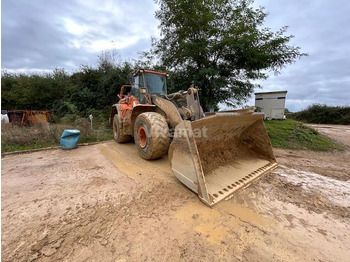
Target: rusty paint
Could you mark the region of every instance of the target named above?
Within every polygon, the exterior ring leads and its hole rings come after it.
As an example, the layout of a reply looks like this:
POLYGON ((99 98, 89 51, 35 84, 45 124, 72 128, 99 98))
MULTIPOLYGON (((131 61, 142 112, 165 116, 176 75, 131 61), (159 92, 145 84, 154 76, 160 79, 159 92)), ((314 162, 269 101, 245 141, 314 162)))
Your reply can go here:
POLYGON ((167 78, 168 74, 169 73, 164 73, 151 70, 140 69, 136 71, 134 75, 135 76, 140 75, 142 73, 147 73, 159 75, 166 76, 167 78))
POLYGON ((10 123, 19 124, 17 125, 26 126, 36 124, 49 122, 54 112, 50 111, 43 111, 23 110, 10 110, 8 111, 9 121, 10 123))

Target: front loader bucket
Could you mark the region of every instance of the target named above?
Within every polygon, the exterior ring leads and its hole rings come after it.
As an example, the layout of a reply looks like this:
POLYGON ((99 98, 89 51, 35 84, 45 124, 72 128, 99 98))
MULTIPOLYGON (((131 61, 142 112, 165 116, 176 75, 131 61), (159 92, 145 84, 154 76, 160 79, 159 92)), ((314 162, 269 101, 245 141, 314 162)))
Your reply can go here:
POLYGON ((254 114, 243 112, 231 112, 229 113, 218 113, 192 122, 188 121, 184 121, 176 126, 173 141, 170 146, 169 155, 173 172, 180 181, 192 190, 197 193, 201 200, 205 203, 210 206, 228 197, 241 188, 246 186, 265 173, 277 167, 276 159, 273 154, 272 147, 263 122, 263 114, 255 113, 254 114))

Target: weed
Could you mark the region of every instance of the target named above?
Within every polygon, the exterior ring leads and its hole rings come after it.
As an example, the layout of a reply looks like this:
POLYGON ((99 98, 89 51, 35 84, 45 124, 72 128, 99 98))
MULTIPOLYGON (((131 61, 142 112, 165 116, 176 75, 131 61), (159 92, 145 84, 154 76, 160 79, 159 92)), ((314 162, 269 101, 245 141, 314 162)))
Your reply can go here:
POLYGON ((12 151, 31 149, 53 146, 58 146, 60 142, 60 136, 65 129, 76 129, 80 130, 81 136, 78 143, 83 143, 108 140, 113 138, 113 133, 110 127, 105 123, 95 123, 95 129, 92 130, 90 122, 86 119, 82 118, 77 118, 71 123, 65 123, 53 124, 46 123, 25 127, 20 126, 13 124, 4 124, 1 128, 1 153, 12 151))

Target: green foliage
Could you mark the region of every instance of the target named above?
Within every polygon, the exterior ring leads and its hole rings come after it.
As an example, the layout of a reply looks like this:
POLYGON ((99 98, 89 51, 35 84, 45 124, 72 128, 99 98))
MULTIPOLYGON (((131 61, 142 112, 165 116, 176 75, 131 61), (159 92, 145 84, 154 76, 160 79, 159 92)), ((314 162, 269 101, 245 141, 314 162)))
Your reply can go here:
POLYGON ((56 70, 53 74, 35 75, 27 75, 23 74, 15 75, 16 74, 3 73, 1 81, 2 95, 1 101, 2 103, 2 108, 11 109, 23 109, 42 110, 51 109, 52 105, 64 97, 64 90, 61 85, 62 80, 58 78, 56 70))
POLYGON ((292 120, 285 120, 279 121, 266 121, 265 125, 273 147, 279 148, 292 149, 305 149, 319 151, 326 151, 335 149, 342 150, 344 149, 344 147, 313 129, 304 125, 300 122, 292 120))
POLYGON ((55 120, 65 117, 69 119, 73 119, 77 116, 87 116, 93 111, 97 112, 106 116, 106 112, 110 109, 111 105, 117 102, 117 95, 122 85, 127 83, 127 75, 134 70, 131 64, 124 62, 117 64, 114 63, 109 56, 105 53, 99 57, 99 64, 98 68, 93 68, 86 66, 82 66, 79 71, 71 75, 67 73, 62 69, 57 69, 50 73, 38 75, 2 73, 1 81, 2 95, 1 103, 3 108, 10 110, 17 109, 40 110, 54 110, 55 120))
POLYGON ((159 68, 166 68, 168 72, 172 72, 172 77, 175 83, 175 89, 187 89, 192 82, 200 89, 201 101, 205 110, 215 107, 218 102, 225 102, 230 105, 236 105, 246 100, 258 85, 253 83, 252 80, 267 78, 267 69, 277 73, 287 64, 292 63, 305 54, 301 54, 298 47, 287 45, 293 36, 284 36, 287 27, 282 27, 278 32, 273 32, 268 28, 263 27, 264 20, 267 15, 262 8, 252 8, 253 1, 247 0, 180 0, 176 1, 156 0, 161 9, 156 12, 156 18, 160 21, 161 39, 153 41, 153 49, 143 55, 149 63, 153 61, 160 61, 159 68))
POLYGON ((350 125, 350 106, 345 107, 338 106, 334 107, 325 105, 317 104, 313 104, 306 109, 302 111, 295 113, 289 115, 288 117, 296 120, 305 122, 309 123, 324 124, 337 124, 350 125))

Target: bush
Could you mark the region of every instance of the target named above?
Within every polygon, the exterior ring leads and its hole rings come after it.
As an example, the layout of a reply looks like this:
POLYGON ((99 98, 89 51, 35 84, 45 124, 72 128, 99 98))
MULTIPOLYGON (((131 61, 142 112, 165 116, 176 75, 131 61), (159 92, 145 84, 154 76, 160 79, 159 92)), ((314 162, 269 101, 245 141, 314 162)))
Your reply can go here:
POLYGON ((324 124, 339 124, 350 125, 350 107, 343 107, 339 106, 333 107, 325 105, 317 104, 313 104, 306 109, 302 111, 292 114, 288 114, 288 117, 296 120, 305 122, 309 123, 324 124))
POLYGON ((50 110, 54 111, 54 121, 57 122, 63 117, 73 118, 73 116, 87 117, 92 112, 96 110, 106 112, 110 109, 113 104, 117 102, 121 86, 128 83, 127 75, 133 71, 132 64, 125 62, 118 64, 109 63, 108 61, 101 60, 98 68, 92 68, 87 66, 83 66, 76 72, 70 75, 62 69, 56 69, 52 73, 42 74, 15 74, 2 71, 1 78, 1 104, 3 109, 12 110, 18 109, 39 110, 50 110))

